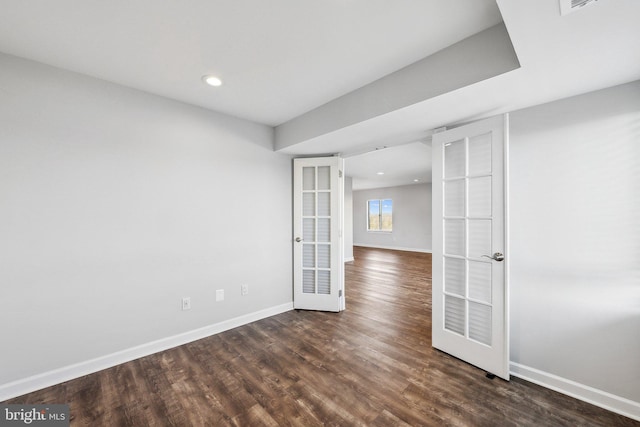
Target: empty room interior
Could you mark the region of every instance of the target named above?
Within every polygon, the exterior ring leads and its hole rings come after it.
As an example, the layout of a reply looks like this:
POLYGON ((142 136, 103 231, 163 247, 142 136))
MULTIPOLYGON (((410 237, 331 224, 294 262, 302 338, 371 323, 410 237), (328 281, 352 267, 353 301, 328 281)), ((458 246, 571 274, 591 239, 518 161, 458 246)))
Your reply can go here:
POLYGON ((0 0, 0 325, 0 420, 26 416, 28 408, 60 404, 70 425, 382 425, 640 425, 640 2, 636 0, 501 0, 195 1, 0 0))

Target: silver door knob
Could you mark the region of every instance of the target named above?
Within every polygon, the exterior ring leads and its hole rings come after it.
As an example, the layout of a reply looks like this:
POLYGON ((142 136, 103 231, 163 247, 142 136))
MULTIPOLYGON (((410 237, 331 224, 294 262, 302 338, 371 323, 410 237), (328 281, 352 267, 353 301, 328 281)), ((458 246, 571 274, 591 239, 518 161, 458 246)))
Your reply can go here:
POLYGON ((494 260, 500 262, 504 260, 504 256, 502 253, 498 252, 497 252, 493 254, 493 256, 486 255, 482 255, 482 257, 486 257, 494 260))
POLYGON ((299 243, 303 241, 302 240, 300 237, 296 237, 295 240, 295 241, 299 243))

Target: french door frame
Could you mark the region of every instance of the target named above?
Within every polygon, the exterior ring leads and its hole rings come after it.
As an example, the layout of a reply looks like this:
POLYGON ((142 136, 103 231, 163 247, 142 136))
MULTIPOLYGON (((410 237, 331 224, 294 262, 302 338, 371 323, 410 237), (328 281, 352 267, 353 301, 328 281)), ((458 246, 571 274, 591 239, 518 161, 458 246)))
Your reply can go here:
MULTIPOLYGON (((476 122, 446 131, 440 135, 434 134, 433 148, 434 152, 433 187, 433 296, 433 313, 432 332, 433 346, 481 368, 504 379, 509 380, 509 213, 508 209, 509 181, 508 157, 509 153, 509 119, 507 114, 476 122), (492 251, 505 253, 502 263, 492 259, 496 268, 502 268, 503 286, 500 304, 503 311, 498 313, 491 309, 492 317, 498 315, 502 322, 502 333, 499 337, 493 353, 481 346, 473 348, 474 344, 467 334, 456 339, 456 333, 444 329, 444 254, 444 181, 444 149, 446 144, 463 139, 467 141, 468 137, 481 134, 488 131, 492 131, 492 142, 494 137, 493 132, 499 132, 502 139, 502 158, 498 159, 493 151, 491 156, 502 169, 502 205, 501 209, 502 221, 502 243, 496 247, 492 245, 492 251), (492 357, 491 363, 484 363, 492 357), (469 345, 464 344, 464 340, 468 341, 469 345)), ((465 245, 465 259, 469 259, 469 250, 465 245)), ((492 299, 491 305, 496 304, 492 299)), ((494 341, 490 347, 494 347, 494 341)), ((465 213, 467 208, 465 203, 465 213)))

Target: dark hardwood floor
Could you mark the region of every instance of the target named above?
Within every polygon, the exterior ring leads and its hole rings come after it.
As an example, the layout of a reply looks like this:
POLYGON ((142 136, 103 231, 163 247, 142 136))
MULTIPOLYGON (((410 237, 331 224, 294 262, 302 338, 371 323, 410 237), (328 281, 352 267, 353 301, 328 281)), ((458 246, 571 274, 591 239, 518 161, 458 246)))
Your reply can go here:
POLYGON ((347 264, 347 310, 339 314, 307 311, 292 311, 11 400, 4 403, 69 403, 73 426, 209 426, 236 425, 240 426, 279 425, 312 426, 320 425, 413 426, 640 426, 640 423, 516 378, 510 382, 485 378, 485 372, 431 348, 431 258, 429 254, 355 248, 355 262, 347 264))

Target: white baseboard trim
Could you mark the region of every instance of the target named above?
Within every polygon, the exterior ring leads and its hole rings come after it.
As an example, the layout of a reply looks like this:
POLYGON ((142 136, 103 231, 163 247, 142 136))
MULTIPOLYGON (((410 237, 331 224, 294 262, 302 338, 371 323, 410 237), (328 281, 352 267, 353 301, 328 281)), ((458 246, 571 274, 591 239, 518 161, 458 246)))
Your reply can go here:
POLYGON ((432 250, 414 248, 400 247, 394 246, 374 245, 366 244, 354 243, 353 247, 357 246, 362 247, 393 250, 404 251, 414 252, 427 253, 432 253, 432 250))
POLYGON ((86 375, 90 374, 146 356, 210 336, 272 316, 293 310, 293 302, 268 308, 234 318, 225 321, 147 343, 124 350, 29 377, 0 385, 0 402, 86 375))
POLYGON ((640 403, 599 390, 555 375, 513 362, 510 362, 510 371, 511 375, 515 376, 561 393, 592 404, 635 420, 640 421, 640 403))

